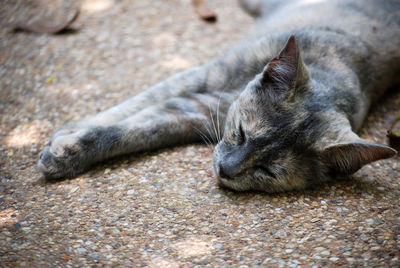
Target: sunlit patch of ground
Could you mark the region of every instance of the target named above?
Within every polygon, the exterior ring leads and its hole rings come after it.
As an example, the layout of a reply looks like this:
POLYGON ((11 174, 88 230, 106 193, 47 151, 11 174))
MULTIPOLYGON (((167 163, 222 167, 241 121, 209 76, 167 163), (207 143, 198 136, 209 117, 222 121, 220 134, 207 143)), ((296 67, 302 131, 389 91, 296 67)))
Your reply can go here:
POLYGON ((15 128, 4 138, 3 142, 9 147, 19 147, 31 145, 38 144, 42 142, 41 138, 41 134, 47 131, 51 128, 51 124, 46 120, 35 120, 31 122, 19 125, 15 128))
POLYGON ((14 209, 10 208, 4 210, 0 210, 0 228, 7 227, 11 225, 16 223, 18 221, 17 217, 18 215, 18 211, 14 209))
POLYGON ((187 60, 180 56, 174 56, 169 59, 165 60, 162 64, 162 66, 169 69, 178 70, 184 70, 194 66, 192 62, 187 60))
POLYGON ((180 255, 184 257, 188 257, 204 255, 210 254, 212 251, 212 246, 211 242, 201 240, 197 238, 190 238, 182 242, 179 242, 174 245, 178 250, 180 255))
POLYGON ((104 11, 109 9, 113 7, 115 3, 111 0, 85 0, 82 5, 81 8, 82 11, 90 13, 94 13, 104 11))

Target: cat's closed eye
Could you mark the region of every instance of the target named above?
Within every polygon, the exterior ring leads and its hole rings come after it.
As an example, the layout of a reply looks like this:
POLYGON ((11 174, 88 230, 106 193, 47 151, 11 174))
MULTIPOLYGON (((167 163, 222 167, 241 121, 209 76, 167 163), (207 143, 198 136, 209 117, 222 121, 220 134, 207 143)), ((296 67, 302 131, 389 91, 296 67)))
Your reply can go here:
POLYGON ((246 140, 246 136, 243 130, 242 125, 243 124, 239 124, 239 126, 237 130, 233 133, 233 138, 236 144, 239 145, 243 144, 246 140))

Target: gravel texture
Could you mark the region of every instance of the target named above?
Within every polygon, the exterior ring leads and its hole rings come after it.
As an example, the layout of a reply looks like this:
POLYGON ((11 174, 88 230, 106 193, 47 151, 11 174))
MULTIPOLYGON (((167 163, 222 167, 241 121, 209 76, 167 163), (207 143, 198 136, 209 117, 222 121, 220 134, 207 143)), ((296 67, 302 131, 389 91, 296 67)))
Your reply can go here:
MULTIPOLYGON (((43 179, 36 166, 40 151, 55 128, 65 123, 102 110, 116 104, 179 71, 202 63, 220 54, 245 35, 253 20, 238 8, 235 1, 221 0, 207 1, 219 15, 217 24, 208 24, 197 17, 189 0, 122 0, 82 0, 82 13, 71 29, 62 35, 41 35, 29 33, 8 33, 7 29, 16 21, 33 19, 39 15, 48 16, 50 22, 62 18, 63 11, 80 3, 65 1, 3 1, 0 16, 0 140, 0 266, 8 267, 101 266, 161 267, 226 266, 317 267, 336 266, 399 267, 400 227, 400 166, 398 157, 369 165, 347 180, 331 182, 305 191, 270 195, 256 192, 238 193, 220 189, 213 178, 211 167, 213 149, 204 145, 193 145, 116 159, 99 165, 89 172, 71 180, 48 182, 43 179), (51 17, 54 12, 61 14, 51 17)), ((400 93, 393 89, 375 106, 361 132, 363 138, 386 144, 386 133, 400 104, 400 93)))

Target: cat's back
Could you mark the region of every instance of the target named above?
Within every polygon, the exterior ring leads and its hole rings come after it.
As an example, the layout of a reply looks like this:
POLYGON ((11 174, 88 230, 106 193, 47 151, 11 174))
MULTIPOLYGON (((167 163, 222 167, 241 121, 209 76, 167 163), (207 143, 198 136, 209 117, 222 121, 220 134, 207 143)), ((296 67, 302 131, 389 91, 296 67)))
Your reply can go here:
POLYGON ((400 1, 396 0, 301 0, 283 1, 274 10, 268 10, 269 0, 262 1, 268 12, 261 18, 257 27, 257 32, 264 35, 266 34, 286 32, 292 30, 319 28, 328 28, 342 31, 357 37, 374 47, 383 46, 389 49, 398 51, 400 44, 400 1))

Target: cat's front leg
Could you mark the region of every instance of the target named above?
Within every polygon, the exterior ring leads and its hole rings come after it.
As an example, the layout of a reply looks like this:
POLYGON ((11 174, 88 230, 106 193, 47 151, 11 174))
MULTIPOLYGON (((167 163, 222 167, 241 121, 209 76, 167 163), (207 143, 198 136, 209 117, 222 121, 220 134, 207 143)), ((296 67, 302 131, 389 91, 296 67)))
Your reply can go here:
MULTIPOLYGON (((38 166, 47 178, 61 178, 72 177, 85 171, 94 163, 119 155, 141 152, 175 145, 193 142, 201 138, 199 132, 204 136, 208 135, 207 125, 210 120, 209 115, 209 107, 197 100, 192 98, 179 97, 168 100, 158 105, 151 106, 132 116, 115 124, 107 126, 92 126, 69 135, 64 135, 56 137, 50 146, 45 148, 40 157, 38 166)), ((217 105, 218 98, 209 99, 213 107, 217 105)))
POLYGON ((95 126, 108 126, 114 124, 139 112, 147 107, 161 103, 171 98, 178 97, 183 95, 205 90, 207 86, 208 76, 211 68, 215 73, 219 67, 218 64, 207 64, 202 66, 189 69, 189 70, 179 73, 157 84, 137 95, 119 104, 97 114, 77 122, 70 122, 56 130, 54 134, 50 138, 50 143, 53 143, 59 136, 70 135, 95 126))

